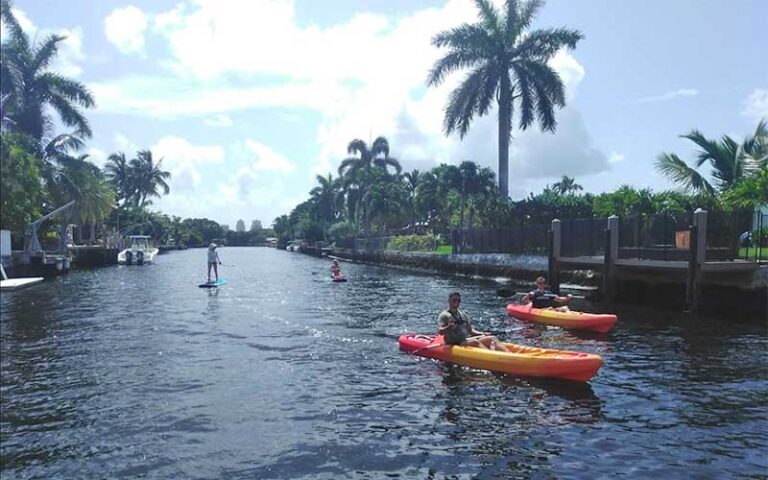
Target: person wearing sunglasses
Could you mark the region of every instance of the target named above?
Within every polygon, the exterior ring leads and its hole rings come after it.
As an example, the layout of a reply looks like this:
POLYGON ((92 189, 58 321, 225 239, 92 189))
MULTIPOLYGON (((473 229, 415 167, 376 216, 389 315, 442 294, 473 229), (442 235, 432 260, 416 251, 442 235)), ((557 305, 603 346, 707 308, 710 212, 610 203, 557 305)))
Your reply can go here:
POLYGON ((448 308, 440 313, 438 317, 438 334, 443 336, 447 345, 457 345, 482 348, 501 351, 508 351, 505 345, 494 336, 488 334, 474 329, 467 314, 459 308, 461 301, 461 296, 459 292, 452 292, 449 296, 449 301, 448 308))
POLYGON ((566 304, 571 301, 572 295, 569 294, 565 297, 554 294, 546 287, 546 280, 543 276, 536 279, 536 289, 526 294, 522 300, 522 304, 532 303, 532 308, 543 309, 552 309, 563 312, 570 311, 566 304))

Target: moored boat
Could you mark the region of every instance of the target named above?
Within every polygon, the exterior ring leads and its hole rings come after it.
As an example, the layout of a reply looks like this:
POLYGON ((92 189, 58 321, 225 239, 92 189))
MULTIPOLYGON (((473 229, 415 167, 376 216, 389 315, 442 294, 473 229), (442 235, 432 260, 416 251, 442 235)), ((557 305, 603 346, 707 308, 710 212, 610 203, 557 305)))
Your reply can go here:
POLYGON ((529 304, 525 305, 511 304, 506 307, 509 315, 522 320, 557 326, 568 329, 587 330, 603 333, 608 332, 614 325, 617 321, 617 316, 613 314, 597 314, 574 311, 566 312, 562 312, 552 309, 544 309, 534 308, 529 304))
POLYGON ((510 352, 495 351, 477 347, 468 347, 453 345, 446 345, 442 336, 434 336, 415 334, 403 334, 399 338, 400 349, 418 355, 469 367, 522 376, 556 378, 575 381, 585 382, 592 378, 603 364, 601 355, 579 352, 532 347, 508 343, 504 343, 510 352))
POLYGON ((133 235, 128 237, 131 239, 131 246, 118 253, 118 264, 133 265, 154 264, 160 249, 149 245, 149 241, 150 237, 145 235, 133 235))

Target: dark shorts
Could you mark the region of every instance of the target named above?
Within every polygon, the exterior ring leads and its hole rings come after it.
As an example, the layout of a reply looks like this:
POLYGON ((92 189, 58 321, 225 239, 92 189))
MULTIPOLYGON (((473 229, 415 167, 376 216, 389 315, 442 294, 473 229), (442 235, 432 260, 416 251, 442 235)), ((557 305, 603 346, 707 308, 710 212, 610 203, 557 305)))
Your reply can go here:
POLYGON ((449 345, 461 345, 466 341, 466 337, 449 335, 445 337, 445 343, 449 345))

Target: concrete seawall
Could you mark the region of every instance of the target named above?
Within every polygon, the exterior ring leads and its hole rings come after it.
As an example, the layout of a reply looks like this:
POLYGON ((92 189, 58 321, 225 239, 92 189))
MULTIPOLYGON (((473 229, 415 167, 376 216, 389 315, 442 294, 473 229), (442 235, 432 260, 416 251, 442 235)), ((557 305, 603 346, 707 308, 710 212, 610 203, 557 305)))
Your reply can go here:
MULTIPOLYGON (((387 266, 397 266, 425 271, 482 277, 497 279, 501 277, 509 280, 510 284, 529 285, 539 275, 548 275, 548 258, 543 256, 493 254, 443 254, 382 251, 361 251, 335 248, 333 253, 342 259, 387 266)), ((736 320, 748 319, 768 322, 768 265, 764 265, 753 272, 744 274, 709 272, 702 276, 701 289, 698 310, 702 315, 713 315, 736 320)), ((686 285, 685 271, 676 272, 647 270, 643 271, 617 269, 613 279, 616 292, 615 301, 680 310, 686 309, 684 301, 686 285)), ((602 284, 602 270, 564 270, 561 275, 561 282, 587 286, 598 286, 602 284)), ((599 292, 591 298, 598 299, 602 296, 599 292)))

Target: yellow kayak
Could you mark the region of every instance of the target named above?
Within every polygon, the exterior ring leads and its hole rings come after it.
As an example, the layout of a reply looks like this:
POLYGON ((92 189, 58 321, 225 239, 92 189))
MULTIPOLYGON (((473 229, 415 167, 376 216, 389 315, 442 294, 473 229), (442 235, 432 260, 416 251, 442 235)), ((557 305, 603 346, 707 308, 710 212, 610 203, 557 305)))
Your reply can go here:
POLYGON ((470 367, 521 376, 558 378, 562 379, 585 382, 592 378, 603 364, 602 356, 594 354, 570 351, 538 348, 508 343, 503 344, 511 351, 507 352, 495 351, 477 347, 467 347, 455 345, 446 345, 442 336, 432 336, 413 334, 404 334, 399 337, 400 349, 418 355, 470 367))
POLYGON ((560 312, 553 309, 544 309, 534 308, 529 304, 525 305, 511 304, 507 306, 508 313, 514 317, 523 320, 536 322, 560 327, 568 329, 574 329, 589 330, 604 333, 608 332, 617 321, 617 316, 613 314, 596 314, 573 311, 567 312, 560 312))

